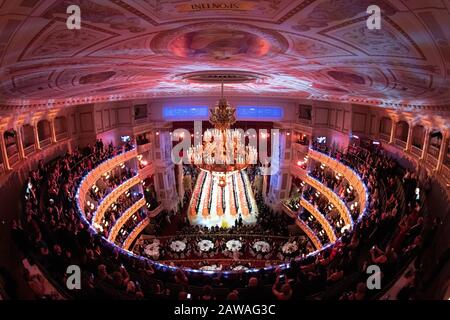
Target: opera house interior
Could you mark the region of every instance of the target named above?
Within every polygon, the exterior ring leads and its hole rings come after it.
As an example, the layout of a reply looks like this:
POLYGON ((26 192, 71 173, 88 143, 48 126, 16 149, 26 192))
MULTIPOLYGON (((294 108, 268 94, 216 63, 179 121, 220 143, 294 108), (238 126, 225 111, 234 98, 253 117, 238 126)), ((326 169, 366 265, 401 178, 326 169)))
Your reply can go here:
POLYGON ((13 0, 0 0, 0 300, 58 300, 105 299, 128 300, 450 300, 450 2, 445 0, 228 0, 13 0))

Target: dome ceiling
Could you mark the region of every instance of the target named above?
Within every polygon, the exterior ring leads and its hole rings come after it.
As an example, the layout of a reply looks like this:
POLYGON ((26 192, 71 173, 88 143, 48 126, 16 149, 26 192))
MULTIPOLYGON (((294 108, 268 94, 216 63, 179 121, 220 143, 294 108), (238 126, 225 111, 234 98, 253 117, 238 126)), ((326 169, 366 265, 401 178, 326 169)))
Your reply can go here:
POLYGON ((373 0, 247 0, 243 1, 101 0, 0 0, 0 99, 2 105, 67 105, 95 101, 117 100, 144 97, 201 95, 218 95, 219 89, 216 84, 189 81, 178 75, 199 72, 213 72, 217 70, 233 70, 267 75, 253 82, 231 83, 226 88, 228 95, 256 95, 353 102, 395 107, 436 106, 442 110, 450 101, 450 1, 442 0, 377 1, 373 0), (380 6, 383 13, 381 30, 370 30, 366 27, 367 7, 373 4, 380 6), (82 30, 70 30, 66 28, 67 7, 73 4, 80 5, 82 30))

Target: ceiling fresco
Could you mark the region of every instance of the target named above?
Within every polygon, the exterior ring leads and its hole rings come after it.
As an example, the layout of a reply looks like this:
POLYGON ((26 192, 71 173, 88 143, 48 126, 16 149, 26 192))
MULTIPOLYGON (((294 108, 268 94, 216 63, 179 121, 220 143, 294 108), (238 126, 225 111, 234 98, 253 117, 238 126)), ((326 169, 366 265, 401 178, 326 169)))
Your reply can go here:
POLYGON ((151 0, 27 0, 0 1, 0 104, 4 106, 25 106, 67 105, 96 101, 124 100, 140 97, 162 97, 200 95, 217 95, 219 90, 217 84, 189 82, 176 75, 198 71, 231 70, 254 72, 266 75, 260 81, 228 84, 226 90, 228 95, 250 95, 352 102, 390 107, 416 108, 423 107, 446 109, 450 102, 450 1, 446 0, 288 0, 203 1, 151 0), (382 10, 381 30, 369 30, 366 25, 368 5, 377 4, 382 10), (81 30, 69 30, 66 25, 67 7, 74 4, 81 8, 81 30))

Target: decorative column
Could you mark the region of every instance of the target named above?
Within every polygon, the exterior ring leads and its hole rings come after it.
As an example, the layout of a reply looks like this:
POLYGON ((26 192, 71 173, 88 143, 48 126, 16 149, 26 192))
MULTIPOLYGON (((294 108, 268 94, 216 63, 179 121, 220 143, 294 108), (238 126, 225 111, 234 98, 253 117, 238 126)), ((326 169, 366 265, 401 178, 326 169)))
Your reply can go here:
POLYGON ((7 153, 6 145, 4 137, 4 132, 0 132, 0 145, 2 157, 4 169, 7 171, 9 171, 12 169, 9 163, 9 161, 7 153))
POLYGON ((182 201, 183 201, 184 196, 184 192, 183 175, 183 165, 182 163, 176 165, 177 169, 177 176, 178 190, 179 200, 182 201))
POLYGON ((429 128, 425 128, 425 134, 423 146, 422 153, 420 160, 425 160, 427 155, 430 139, 430 130, 429 128))
MULTIPOLYGON (((286 133, 280 130, 279 141, 279 166, 278 171, 273 175, 271 175, 270 180, 269 192, 268 196, 269 204, 273 210, 277 210, 281 209, 281 205, 283 200, 287 199, 289 195, 290 179, 290 158, 291 160, 290 152, 285 153, 287 149, 290 151, 290 148, 287 148, 286 142, 286 133), (289 155, 289 158, 286 156, 289 155)), ((272 134, 272 140, 274 137, 272 134)), ((272 163, 274 161, 272 158, 272 163)))
POLYGON ((413 137, 413 126, 415 126, 411 123, 409 123, 408 135, 407 140, 405 151, 409 152, 411 149, 413 137))
POLYGON ((41 150, 39 138, 37 126, 37 125, 36 123, 33 127, 34 139, 35 147, 36 151, 41 150))
POLYGON ((50 120, 50 127, 51 137, 51 141, 52 143, 56 143, 57 142, 56 137, 55 124, 55 120, 54 118, 50 120))
POLYGON ((160 131, 159 135, 155 135, 155 145, 154 149, 155 159, 154 163, 155 167, 155 173, 154 177, 155 181, 155 189, 158 195, 158 199, 166 210, 176 210, 179 200, 176 187, 175 166, 171 158, 171 153, 172 143, 169 131, 160 131))
POLYGON ((18 150, 19 157, 21 160, 26 159, 25 153, 23 145, 22 132, 20 126, 19 128, 15 130, 16 134, 16 142, 18 150))
POLYGON ((440 171, 442 167, 445 157, 447 153, 449 140, 449 135, 448 131, 447 131, 443 133, 443 137, 442 141, 438 158, 438 163, 436 169, 436 171, 440 171))
POLYGON ((395 137, 396 133, 397 123, 396 121, 392 119, 392 123, 391 130, 390 140, 389 143, 392 144, 395 142, 395 137))

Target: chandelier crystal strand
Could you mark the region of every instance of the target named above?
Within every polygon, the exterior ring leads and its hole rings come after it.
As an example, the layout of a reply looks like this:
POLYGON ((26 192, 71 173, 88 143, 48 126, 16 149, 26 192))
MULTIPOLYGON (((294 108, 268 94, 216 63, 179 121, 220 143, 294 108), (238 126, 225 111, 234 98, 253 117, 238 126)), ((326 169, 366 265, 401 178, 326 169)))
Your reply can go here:
MULTIPOLYGON (((222 95, 215 107, 211 111, 209 122, 215 127, 205 131, 203 135, 203 144, 188 148, 187 155, 191 163, 193 163, 203 170, 218 173, 224 173, 238 171, 246 168, 251 164, 256 164, 257 156, 257 150, 255 146, 245 145, 246 135, 239 130, 230 129, 232 125, 236 122, 236 108, 231 106, 223 95, 223 82, 221 89, 222 95)), ((219 185, 223 186, 227 180, 222 175, 219 181, 219 185)))

